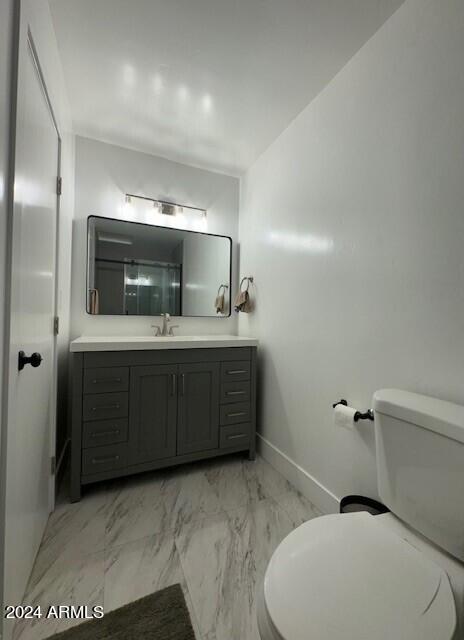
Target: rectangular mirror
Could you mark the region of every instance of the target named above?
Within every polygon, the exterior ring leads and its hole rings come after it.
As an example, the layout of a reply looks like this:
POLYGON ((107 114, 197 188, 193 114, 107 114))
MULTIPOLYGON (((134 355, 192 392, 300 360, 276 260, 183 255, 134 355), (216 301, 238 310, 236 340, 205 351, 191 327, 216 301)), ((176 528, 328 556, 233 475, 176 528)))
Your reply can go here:
POLYGON ((158 316, 164 312, 175 316, 198 317, 226 317, 230 315, 231 263, 231 241, 230 237, 91 216, 88 219, 87 312, 94 315, 119 315, 158 316))

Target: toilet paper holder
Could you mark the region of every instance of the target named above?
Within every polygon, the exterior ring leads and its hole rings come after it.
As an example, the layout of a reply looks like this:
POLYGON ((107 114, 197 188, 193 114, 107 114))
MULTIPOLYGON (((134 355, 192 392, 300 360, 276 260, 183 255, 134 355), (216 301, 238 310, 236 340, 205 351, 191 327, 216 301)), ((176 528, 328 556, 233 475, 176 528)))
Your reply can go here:
POLYGON ((356 411, 354 415, 354 421, 356 422, 360 420, 367 420, 374 421, 374 415, 373 411, 369 409, 365 412, 356 411))
MULTIPOLYGON (((369 409, 365 412, 356 411, 353 418, 354 422, 358 422, 360 420, 369 420, 374 421, 374 414, 372 410, 369 409)), ((348 406, 348 402, 344 399, 342 397, 342 399, 332 405, 334 409, 337 405, 341 404, 345 406, 348 406)))

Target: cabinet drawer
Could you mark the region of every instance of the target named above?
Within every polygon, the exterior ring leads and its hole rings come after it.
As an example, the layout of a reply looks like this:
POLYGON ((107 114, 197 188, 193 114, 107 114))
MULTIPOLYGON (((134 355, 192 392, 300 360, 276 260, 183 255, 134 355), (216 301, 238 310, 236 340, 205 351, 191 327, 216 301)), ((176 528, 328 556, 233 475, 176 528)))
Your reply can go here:
POLYGON ((251 423, 243 423, 245 424, 240 424, 222 427, 220 431, 220 448, 222 449, 240 446, 242 445, 245 447, 249 446, 250 442, 251 427, 251 423))
POLYGON ((221 385, 221 404, 227 403, 246 402, 250 401, 251 387, 250 381, 245 381, 241 382, 226 382, 221 385))
POLYGON ((222 405, 220 409, 220 425, 228 425, 250 421, 251 410, 250 403, 245 402, 243 403, 238 403, 222 405))
POLYGON ((86 422, 83 425, 83 433, 82 444, 83 448, 114 444, 127 441, 128 431, 128 420, 124 418, 122 419, 107 420, 86 422))
POLYGON ((108 368, 93 368, 84 370, 83 392, 87 394, 113 392, 124 391, 128 391, 129 381, 129 371, 128 367, 110 367, 108 368))
POLYGON ((222 382, 242 381, 249 380, 251 373, 251 363, 248 359, 244 361, 235 361, 223 362, 221 365, 221 378, 222 382))
POLYGON ((128 393, 105 393, 103 394, 93 394, 84 396, 83 401, 83 418, 85 421, 90 420, 97 420, 123 417, 127 417, 128 413, 128 393))
POLYGON ((110 445, 103 447, 96 447, 83 450, 82 455, 82 475, 90 475, 115 469, 121 469, 127 466, 127 444, 122 444, 110 445))

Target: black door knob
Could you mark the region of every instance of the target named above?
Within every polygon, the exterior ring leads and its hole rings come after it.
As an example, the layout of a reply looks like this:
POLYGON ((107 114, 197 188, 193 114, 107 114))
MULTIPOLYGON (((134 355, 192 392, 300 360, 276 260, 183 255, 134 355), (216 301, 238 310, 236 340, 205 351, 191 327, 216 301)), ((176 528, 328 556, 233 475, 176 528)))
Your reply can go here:
POLYGON ((31 356, 27 357, 24 351, 19 351, 18 358, 18 370, 22 370, 26 364, 31 364, 33 368, 39 367, 42 361, 42 357, 39 353, 35 352, 31 356))

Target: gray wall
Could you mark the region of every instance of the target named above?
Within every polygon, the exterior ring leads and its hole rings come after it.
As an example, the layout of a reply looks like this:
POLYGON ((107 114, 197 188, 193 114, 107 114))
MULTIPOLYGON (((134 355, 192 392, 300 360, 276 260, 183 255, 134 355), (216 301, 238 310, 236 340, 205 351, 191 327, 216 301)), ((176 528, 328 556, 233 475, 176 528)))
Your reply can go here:
MULTIPOLYGON (((381 387, 398 387, 464 403, 464 3, 460 0, 407 0, 322 92, 277 139, 246 174, 241 185, 241 272, 255 275, 256 315, 240 318, 240 332, 259 336, 262 367, 260 430, 265 439, 300 466, 315 495, 377 494, 373 423, 362 423, 353 431, 334 428, 331 405, 342 396, 361 409, 370 406, 373 392, 381 387)), ((296 468, 271 447, 266 450, 287 469, 296 468)))
MULTIPOLYGON (((152 210, 148 206, 146 214, 135 207, 129 213, 125 207, 124 196, 126 192, 174 201, 183 204, 207 209, 207 232, 231 236, 234 242, 233 255, 233 282, 236 287, 238 258, 237 247, 238 229, 239 182, 236 178, 191 167, 154 156, 85 138, 76 137, 76 149, 75 216, 73 234, 72 313, 71 331, 72 339, 81 335, 150 335, 153 319, 143 317, 91 316, 86 313, 86 225, 89 214, 149 223, 152 210)), ((180 324, 179 334, 210 333, 221 334, 236 333, 236 317, 226 319, 210 318, 176 318, 176 324, 180 324)))

